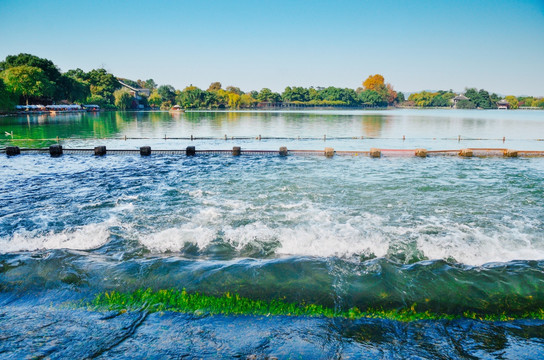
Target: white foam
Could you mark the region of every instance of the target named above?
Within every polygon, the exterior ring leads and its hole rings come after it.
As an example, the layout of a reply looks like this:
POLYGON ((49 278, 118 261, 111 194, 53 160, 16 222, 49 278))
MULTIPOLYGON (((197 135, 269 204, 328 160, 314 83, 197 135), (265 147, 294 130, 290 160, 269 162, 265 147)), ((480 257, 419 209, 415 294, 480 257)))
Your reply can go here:
POLYGON ((510 221, 504 218, 504 223, 498 224, 495 229, 487 230, 473 226, 446 221, 436 218, 430 218, 428 224, 419 226, 415 230, 419 235, 417 239, 417 246, 429 259, 442 259, 453 258, 457 261, 469 265, 480 265, 492 262, 505 262, 515 260, 535 260, 544 259, 544 245, 542 241, 525 229, 529 224, 525 221, 510 221), (438 232, 442 235, 428 235, 425 230, 433 226, 433 232, 438 232))
POLYGON ((238 200, 233 202, 207 202, 196 215, 183 219, 176 219, 181 224, 149 235, 137 235, 141 243, 153 252, 179 252, 189 243, 204 251, 213 241, 223 241, 239 251, 248 246, 261 249, 265 245, 277 255, 292 255, 326 257, 335 256, 348 258, 358 255, 381 257, 404 253, 409 260, 423 256, 429 259, 451 259, 469 265, 480 265, 491 262, 506 262, 514 260, 544 259, 544 239, 539 238, 536 231, 541 225, 527 218, 523 220, 475 218, 473 223, 465 224, 455 222, 446 214, 435 213, 433 217, 415 219, 409 216, 401 224, 392 224, 387 217, 369 213, 349 214, 343 212, 319 209, 316 204, 305 202, 286 204, 264 204, 260 206, 238 200))
POLYGON ((206 248, 214 238, 216 233, 213 230, 205 228, 201 226, 194 227, 193 224, 189 224, 176 228, 169 228, 158 233, 147 236, 142 236, 140 242, 150 250, 154 252, 179 252, 187 244, 195 244, 201 249, 206 248))
POLYGON ((16 233, 10 238, 0 238, 0 253, 9 253, 23 251, 29 251, 55 249, 89 250, 97 248, 107 243, 109 239, 110 233, 109 228, 116 223, 116 219, 111 219, 105 222, 96 224, 90 224, 72 229, 56 233, 52 232, 40 235, 35 231, 24 231, 16 233))
POLYGON ((179 226, 170 228, 148 235, 139 235, 140 242, 153 252, 180 251, 188 244, 193 244, 202 250, 209 246, 216 239, 220 238, 234 248, 240 250, 249 245, 259 247, 264 244, 274 244, 276 254, 281 255, 334 256, 346 257, 355 254, 373 254, 377 256, 386 256, 389 245, 380 234, 373 234, 365 228, 367 223, 371 229, 384 220, 369 214, 344 219, 341 223, 326 211, 318 210, 307 204, 292 206, 292 211, 285 212, 284 207, 280 206, 284 221, 277 223, 261 215, 257 218, 270 221, 265 222, 261 220, 238 226, 234 226, 230 223, 236 214, 247 220, 247 214, 239 214, 239 209, 246 209, 251 207, 238 201, 223 209, 208 206, 179 226))

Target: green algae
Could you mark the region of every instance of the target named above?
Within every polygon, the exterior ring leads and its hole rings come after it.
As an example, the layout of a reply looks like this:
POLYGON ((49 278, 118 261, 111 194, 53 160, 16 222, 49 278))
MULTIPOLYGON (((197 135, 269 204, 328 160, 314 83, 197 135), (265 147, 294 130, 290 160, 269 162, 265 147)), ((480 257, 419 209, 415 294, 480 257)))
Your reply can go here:
POLYGON ((296 303, 287 302, 281 299, 265 300, 258 300, 242 297, 237 294, 226 293, 221 296, 212 296, 199 293, 189 293, 184 290, 171 289, 154 291, 150 289, 141 289, 128 293, 124 293, 115 291, 100 293, 91 301, 84 304, 89 310, 108 311, 136 311, 161 312, 168 311, 201 315, 245 315, 268 316, 300 316, 357 319, 365 318, 394 320, 405 322, 424 320, 449 320, 465 318, 487 321, 510 321, 520 319, 537 319, 544 320, 544 309, 538 309, 521 313, 478 313, 470 311, 466 311, 461 314, 448 314, 417 310, 415 304, 408 308, 394 309, 367 309, 362 311, 355 307, 345 310, 338 310, 316 304, 296 303))

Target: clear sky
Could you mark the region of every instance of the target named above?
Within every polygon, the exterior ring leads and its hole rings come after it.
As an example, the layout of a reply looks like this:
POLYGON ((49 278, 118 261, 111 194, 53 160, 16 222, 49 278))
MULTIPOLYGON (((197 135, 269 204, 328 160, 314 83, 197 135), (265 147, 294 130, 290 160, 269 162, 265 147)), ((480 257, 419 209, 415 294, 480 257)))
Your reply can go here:
POLYGON ((287 86, 334 86, 356 88, 370 74, 381 73, 397 90, 410 92, 428 89, 450 89, 461 91, 466 87, 484 88, 501 94, 544 96, 544 0, 503 1, 499 0, 417 1, 362 0, 312 1, 278 0, 211 1, 207 0, 131 0, 56 1, 40 0, 0 0, 0 57, 25 52, 50 59, 64 71, 78 67, 88 71, 101 66, 118 76, 135 80, 153 78, 158 84, 169 84, 181 89, 190 84, 206 89, 211 82, 220 81, 224 86, 235 85, 246 91, 267 87, 280 92, 287 86))

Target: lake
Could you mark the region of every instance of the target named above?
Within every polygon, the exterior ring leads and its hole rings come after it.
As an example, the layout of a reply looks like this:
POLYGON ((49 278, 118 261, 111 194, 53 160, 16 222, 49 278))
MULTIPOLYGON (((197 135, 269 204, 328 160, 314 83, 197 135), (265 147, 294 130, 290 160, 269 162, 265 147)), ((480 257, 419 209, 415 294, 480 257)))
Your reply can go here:
MULTIPOLYGON (((236 157, 225 155, 110 155, 102 156, 25 154, 14 157, 0 156, 0 357, 103 358, 232 358, 411 358, 520 357, 539 358, 544 341, 544 321, 523 318, 544 309, 544 158, 463 158, 457 157, 391 158, 256 155, 236 157), (376 318, 239 315, 212 315, 204 309, 193 313, 155 312, 145 304, 127 311, 99 311, 87 305, 96 295, 111 291, 130 292, 149 288, 154 291, 169 289, 220 296, 228 292, 247 299, 267 301, 274 299, 297 304, 315 304, 339 311, 355 308, 376 314, 376 318), (451 318, 405 322, 378 316, 380 311, 444 314, 451 318), (491 317, 499 315, 516 320, 500 321, 491 317)), ((331 146, 337 150, 400 149, 426 148, 430 150, 480 147, 544 150, 544 111, 393 110, 384 111, 237 112, 190 112, 172 115, 165 112, 67 114, 0 118, 0 129, 13 135, 2 138, 0 146, 43 147, 54 143, 58 135, 64 148, 91 148, 100 144, 112 149, 136 149, 146 144, 155 149, 183 149, 191 145, 201 149, 276 149, 280 148, 318 150, 331 146), (189 140, 190 135, 207 139, 189 140)))

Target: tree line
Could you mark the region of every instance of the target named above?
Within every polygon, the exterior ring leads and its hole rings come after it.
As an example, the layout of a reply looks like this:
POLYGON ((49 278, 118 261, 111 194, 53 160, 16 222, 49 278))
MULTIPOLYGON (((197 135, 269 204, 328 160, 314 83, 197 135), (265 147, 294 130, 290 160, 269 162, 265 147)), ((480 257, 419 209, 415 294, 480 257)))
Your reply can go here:
MULTIPOLYGON (((96 104, 103 108, 124 110, 139 107, 168 109, 174 105, 189 109, 241 109, 286 103, 307 106, 385 107, 398 105, 420 107, 445 107, 452 106, 452 100, 456 95, 453 91, 423 92, 411 94, 406 100, 403 93, 395 91, 392 85, 386 82, 381 74, 371 75, 356 89, 332 87, 306 87, 288 86, 282 93, 274 92, 268 88, 246 92, 235 86, 224 87, 218 82, 212 83, 206 90, 190 85, 182 90, 176 89, 170 85, 159 85, 152 79, 135 81, 117 77, 102 68, 96 69, 86 72, 78 68, 62 72, 52 61, 29 54, 8 55, 0 64, 0 110, 10 111, 18 104, 42 104, 63 103, 96 104), (122 85, 120 81, 135 88, 149 90, 144 94, 140 93, 136 95, 122 85)), ((485 90, 467 89, 464 94, 468 99, 457 103, 457 108, 496 108, 501 97, 496 94, 490 94, 485 90)), ((529 97, 518 98, 511 96, 506 96, 511 108, 522 106, 544 107, 544 99, 529 97)))
POLYGON ((152 79, 135 81, 117 77, 101 68, 86 72, 78 68, 62 73, 52 61, 29 54, 9 55, 0 64, 0 109, 9 110, 18 104, 42 104, 63 103, 96 104, 107 109, 130 109, 138 106, 167 109, 176 104, 191 109, 230 109, 253 108, 261 104, 276 104, 285 103, 321 106, 343 106, 354 107, 359 106, 386 107, 404 101, 403 95, 394 91, 391 85, 385 83, 382 75, 371 75, 363 82, 362 87, 355 89, 331 87, 286 87, 282 94, 266 88, 256 91, 245 92, 234 86, 223 88, 221 83, 215 81, 205 90, 191 85, 181 90, 176 89, 170 85, 159 85, 152 79), (140 93, 136 95, 121 85, 120 81, 135 88, 149 89, 149 96, 140 93))
MULTIPOLYGON (((529 96, 523 96, 517 97, 510 95, 502 97, 494 93, 489 93, 486 89, 467 88, 463 94, 466 99, 459 100, 455 107, 459 109, 497 109, 498 104, 501 100, 505 100, 511 109, 517 109, 521 107, 544 108, 544 98, 540 98, 529 96)), ((442 91, 432 92, 425 91, 410 94, 407 100, 400 105, 407 107, 419 107, 423 108, 430 107, 453 107, 453 99, 458 95, 451 90, 447 91, 441 90, 442 91)))

